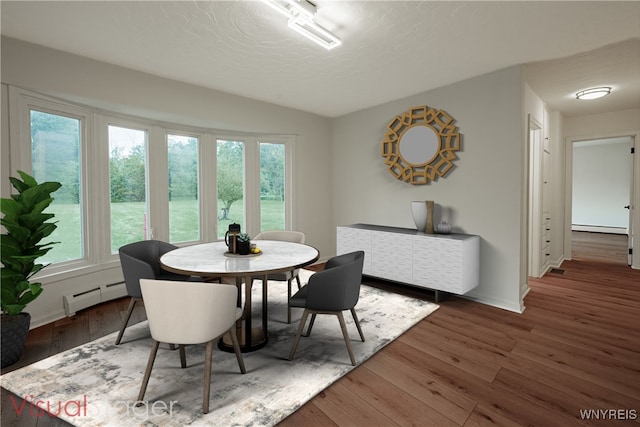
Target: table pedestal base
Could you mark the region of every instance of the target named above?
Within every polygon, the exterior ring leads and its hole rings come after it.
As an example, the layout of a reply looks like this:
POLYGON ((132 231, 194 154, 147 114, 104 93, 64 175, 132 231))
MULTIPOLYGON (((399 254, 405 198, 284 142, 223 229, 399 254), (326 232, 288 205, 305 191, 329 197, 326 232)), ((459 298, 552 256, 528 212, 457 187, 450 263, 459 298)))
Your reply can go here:
MULTIPOLYGON (((242 354, 243 353, 251 352, 262 348, 267 344, 268 340, 262 328, 252 328, 249 345, 247 342, 246 329, 244 327, 237 328, 236 331, 242 354)), ((227 352, 234 353, 233 345, 229 337, 225 333, 218 343, 218 348, 223 351, 227 352)))

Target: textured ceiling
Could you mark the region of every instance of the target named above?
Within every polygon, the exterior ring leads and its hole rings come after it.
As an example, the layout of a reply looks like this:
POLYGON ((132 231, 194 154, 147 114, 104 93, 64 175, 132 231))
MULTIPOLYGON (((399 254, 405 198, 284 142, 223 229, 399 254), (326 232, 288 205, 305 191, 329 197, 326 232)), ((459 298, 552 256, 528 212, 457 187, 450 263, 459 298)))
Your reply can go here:
POLYGON ((628 108, 640 108, 640 1, 611 2, 505 1, 500 2, 418 1, 327 1, 319 0, 317 21, 342 38, 344 44, 328 52, 287 28, 286 18, 260 2, 240 1, 122 1, 112 2, 90 1, 1 1, 1 34, 7 36, 161 76, 330 117, 335 117, 514 65, 527 64, 525 72, 530 85, 550 106, 568 116, 628 108), (616 91, 606 98, 588 103, 571 98, 576 91, 592 85, 611 85, 616 91))

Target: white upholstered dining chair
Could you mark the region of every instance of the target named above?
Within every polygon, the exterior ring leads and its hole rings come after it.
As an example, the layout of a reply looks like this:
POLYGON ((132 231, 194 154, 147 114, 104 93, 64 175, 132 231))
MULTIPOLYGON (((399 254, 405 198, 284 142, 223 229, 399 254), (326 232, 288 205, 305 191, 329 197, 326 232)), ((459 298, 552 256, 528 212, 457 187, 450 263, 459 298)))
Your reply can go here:
POLYGON ((236 321, 242 316, 242 309, 236 307, 238 291, 235 285, 194 282, 141 279, 140 283, 151 335, 154 340, 137 401, 143 400, 160 342, 178 344, 182 368, 187 368, 186 361, 185 345, 206 343, 203 396, 203 414, 209 411, 212 359, 214 344, 224 333, 230 336, 241 373, 246 372, 235 328, 236 321))

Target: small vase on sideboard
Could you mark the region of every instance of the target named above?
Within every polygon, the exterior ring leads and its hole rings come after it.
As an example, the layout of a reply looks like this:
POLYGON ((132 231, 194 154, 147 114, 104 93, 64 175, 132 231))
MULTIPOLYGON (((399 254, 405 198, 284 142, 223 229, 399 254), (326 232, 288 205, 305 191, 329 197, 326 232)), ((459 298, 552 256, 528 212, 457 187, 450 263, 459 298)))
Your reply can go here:
POLYGON ((433 234, 434 232, 433 220, 434 202, 432 201, 412 201, 411 206, 414 222, 418 231, 423 232, 427 234, 433 234))
POLYGON ((436 232, 439 234, 450 234, 452 230, 452 226, 446 221, 441 221, 436 227, 436 232))

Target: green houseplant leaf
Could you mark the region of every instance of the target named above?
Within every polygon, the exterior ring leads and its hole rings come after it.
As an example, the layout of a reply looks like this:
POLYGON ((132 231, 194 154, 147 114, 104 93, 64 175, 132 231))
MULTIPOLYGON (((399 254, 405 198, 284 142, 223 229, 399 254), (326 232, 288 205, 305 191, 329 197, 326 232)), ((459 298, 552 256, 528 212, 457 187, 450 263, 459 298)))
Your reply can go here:
POLYGON ((58 182, 48 182, 38 183, 33 177, 22 171, 18 171, 20 178, 10 177, 10 182, 18 193, 12 194, 10 198, 2 198, 0 209, 4 215, 0 223, 5 229, 0 239, 1 277, 0 307, 2 312, 8 315, 16 315, 23 311, 27 304, 36 299, 43 291, 41 283, 32 282, 28 279, 46 266, 42 264, 36 264, 36 260, 48 252, 56 242, 39 243, 56 229, 56 223, 50 221, 55 215, 43 212, 53 201, 51 194, 58 190, 62 185, 58 182))
POLYGON ((237 238, 238 241, 241 242, 248 242, 250 241, 250 237, 249 234, 245 233, 240 233, 237 238))

